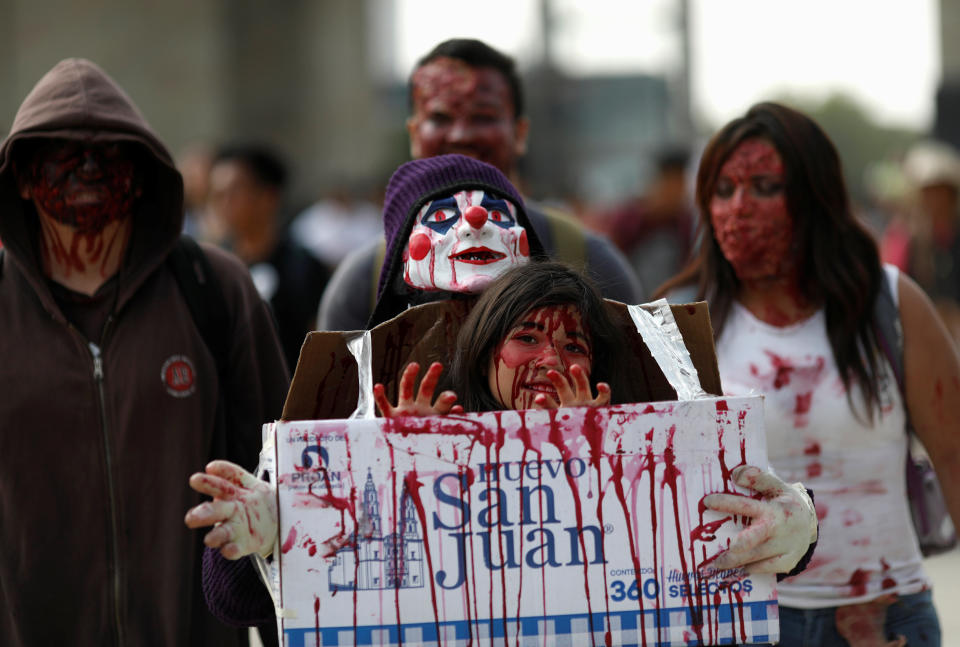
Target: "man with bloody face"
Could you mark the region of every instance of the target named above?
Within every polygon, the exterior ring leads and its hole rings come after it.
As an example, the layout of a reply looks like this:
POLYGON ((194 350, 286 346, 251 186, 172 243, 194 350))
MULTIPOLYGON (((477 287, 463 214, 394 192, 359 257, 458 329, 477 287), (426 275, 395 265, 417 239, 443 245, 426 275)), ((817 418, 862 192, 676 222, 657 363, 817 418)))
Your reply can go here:
POLYGON ((183 217, 183 183, 168 152, 123 90, 96 65, 81 59, 64 60, 43 77, 25 99, 0 150, 0 234, 5 246, 0 267, 0 468, 0 545, 10 548, 0 558, 0 645, 240 644, 244 636, 207 612, 197 579, 202 545, 178 524, 183 508, 199 500, 182 478, 196 466, 226 453, 251 469, 256 462, 262 421, 278 416, 289 380, 270 316, 239 260, 208 246, 201 251, 223 295, 230 374, 221 373, 195 322, 167 257, 179 246, 183 217))
MULTIPOLYGON (((490 164, 516 185, 518 161, 525 154, 530 123, 525 115, 522 90, 513 60, 478 40, 452 39, 439 44, 418 63, 410 78, 409 89, 411 114, 407 121, 411 155, 416 161, 441 155, 460 154, 490 164)), ((584 268, 599 286, 604 296, 625 302, 636 303, 642 301, 642 290, 626 259, 604 238, 583 230, 573 221, 554 212, 531 207, 528 202, 525 211, 527 236, 537 235, 546 256, 584 268)), ((323 330, 350 330, 371 327, 383 319, 371 318, 371 276, 376 276, 383 243, 374 241, 366 247, 354 251, 338 267, 324 295, 318 317, 318 327, 323 330)), ((388 234, 386 260, 390 257, 391 248, 388 234)))

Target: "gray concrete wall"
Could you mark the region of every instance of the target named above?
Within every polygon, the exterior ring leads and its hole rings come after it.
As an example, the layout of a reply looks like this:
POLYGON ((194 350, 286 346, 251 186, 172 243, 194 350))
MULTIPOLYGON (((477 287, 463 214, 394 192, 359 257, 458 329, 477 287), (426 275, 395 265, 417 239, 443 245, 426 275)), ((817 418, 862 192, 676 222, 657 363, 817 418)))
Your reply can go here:
POLYGON ((161 2, 126 2, 122 0, 0 0, 0 131, 6 134, 18 106, 37 80, 60 59, 78 55, 96 61, 124 87, 174 154, 192 142, 239 140, 272 143, 286 156, 293 172, 293 203, 315 198, 323 186, 336 179, 363 179, 375 173, 384 156, 373 114, 374 86, 370 75, 365 5, 362 0, 274 0, 268 3, 254 0, 165 0, 161 2))

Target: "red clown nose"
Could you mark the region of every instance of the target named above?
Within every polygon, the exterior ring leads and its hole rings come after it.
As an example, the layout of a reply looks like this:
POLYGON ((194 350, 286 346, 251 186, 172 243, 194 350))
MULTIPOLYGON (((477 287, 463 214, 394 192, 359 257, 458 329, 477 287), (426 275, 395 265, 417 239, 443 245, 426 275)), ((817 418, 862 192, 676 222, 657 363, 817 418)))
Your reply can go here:
POLYGON ((464 216, 467 221, 473 228, 478 229, 482 228, 487 221, 488 213, 486 209, 480 206, 475 205, 470 207, 465 211, 464 216))

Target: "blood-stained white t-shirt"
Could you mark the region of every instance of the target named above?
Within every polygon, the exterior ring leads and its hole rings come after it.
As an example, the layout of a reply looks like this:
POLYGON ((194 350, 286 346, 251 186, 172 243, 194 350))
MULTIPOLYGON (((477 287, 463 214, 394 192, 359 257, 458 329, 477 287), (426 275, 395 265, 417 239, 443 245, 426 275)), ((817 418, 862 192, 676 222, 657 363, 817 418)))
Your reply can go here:
MULTIPOLYGON (((886 375, 881 379, 880 408, 869 422, 859 387, 854 386, 849 400, 833 359, 823 309, 804 321, 783 328, 765 324, 736 302, 716 346, 724 392, 733 395, 760 393, 765 394, 765 420, 770 461, 778 475, 789 482, 800 481, 814 492, 819 525, 819 542, 809 565, 801 574, 783 581, 778 586, 780 604, 793 608, 819 608, 867 601, 885 593, 910 594, 930 587, 912 525, 906 494, 905 471, 906 450, 905 415, 902 397, 885 356, 879 358, 886 375)), ((896 270, 888 267, 887 271, 896 286, 896 270)))

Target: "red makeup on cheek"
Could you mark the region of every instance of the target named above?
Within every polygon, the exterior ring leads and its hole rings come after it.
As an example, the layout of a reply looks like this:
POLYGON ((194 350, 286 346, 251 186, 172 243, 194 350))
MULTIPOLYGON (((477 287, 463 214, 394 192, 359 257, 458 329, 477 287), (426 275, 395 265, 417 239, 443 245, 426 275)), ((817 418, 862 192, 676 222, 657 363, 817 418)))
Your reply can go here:
POLYGON ((580 320, 578 311, 572 306, 551 306, 537 309, 524 315, 520 320, 525 325, 513 329, 495 350, 491 364, 490 388, 500 403, 514 409, 530 408, 536 396, 542 392, 528 388, 534 383, 552 390, 546 375, 548 369, 555 368, 565 375, 572 364, 579 364, 589 377, 592 360, 588 347, 585 354, 569 350, 566 346, 573 341, 587 348, 589 343, 570 333, 588 334, 580 320), (527 332, 538 341, 519 339, 527 332))
POLYGON ((784 170, 780 155, 770 143, 761 139, 751 139, 741 144, 731 155, 721 168, 717 184, 724 183, 725 193, 715 192, 710 205, 714 235, 723 253, 741 280, 759 279, 782 275, 785 268, 793 266, 793 219, 789 213, 783 188, 784 170), (781 187, 765 195, 756 187, 759 180, 781 187))
POLYGON ((520 235, 518 246, 518 250, 520 255, 527 257, 530 255, 529 244, 526 231, 524 228, 520 235))
POLYGON ((135 185, 135 172, 133 160, 124 158, 116 159, 106 158, 103 152, 81 150, 67 157, 53 156, 46 161, 39 160, 33 166, 31 190, 31 196, 40 208, 49 216, 61 223, 74 227, 79 235, 96 235, 102 232, 106 225, 129 215, 137 197, 135 185))
POLYGON ((416 261, 421 261, 428 255, 432 247, 431 239, 426 235, 421 233, 412 235, 409 242, 409 250, 410 258, 416 261))

